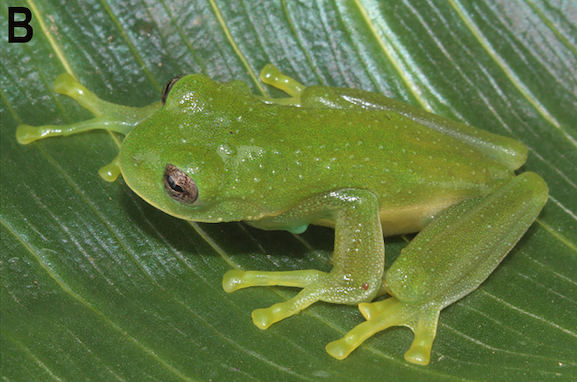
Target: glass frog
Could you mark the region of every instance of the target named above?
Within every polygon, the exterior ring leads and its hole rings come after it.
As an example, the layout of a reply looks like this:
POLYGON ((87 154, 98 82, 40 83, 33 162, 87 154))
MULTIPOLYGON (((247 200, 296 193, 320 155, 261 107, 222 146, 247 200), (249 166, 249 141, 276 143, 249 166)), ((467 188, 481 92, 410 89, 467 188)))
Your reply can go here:
POLYGON ((276 285, 303 288, 294 298, 251 313, 255 325, 262 329, 295 314, 317 301, 357 305, 366 320, 340 339, 325 346, 331 356, 343 360, 367 338, 391 326, 407 326, 414 332, 414 341, 405 356, 406 361, 428 365, 440 311, 475 290, 488 277, 536 219, 548 197, 548 187, 541 177, 533 172, 513 173, 526 161, 527 149, 522 143, 447 119, 375 93, 354 89, 319 86, 306 87, 267 64, 261 74, 261 80, 288 93, 288 98, 272 98, 253 95, 245 82, 218 83, 201 74, 174 77, 164 88, 161 101, 141 109, 105 103, 66 73, 56 79, 54 90, 72 97, 97 116, 92 120, 65 126, 18 126, 17 137, 22 144, 51 136, 72 134, 94 129, 105 129, 126 134, 118 157, 100 173, 111 182, 120 172, 128 186, 149 203, 178 218, 211 223, 238 221, 266 230, 287 230, 296 234, 304 232, 311 223, 335 228, 332 271, 306 270, 279 272, 231 270, 224 275, 223 286, 228 293, 247 287, 276 285), (390 268, 384 272, 385 236, 419 232, 390 268), (391 297, 377 302, 370 302, 387 293, 391 297))

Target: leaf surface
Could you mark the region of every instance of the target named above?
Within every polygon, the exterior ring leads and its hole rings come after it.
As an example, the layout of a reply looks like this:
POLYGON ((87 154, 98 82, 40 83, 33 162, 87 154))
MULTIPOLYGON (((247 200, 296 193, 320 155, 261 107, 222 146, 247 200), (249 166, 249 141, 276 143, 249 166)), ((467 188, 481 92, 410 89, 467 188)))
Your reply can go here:
MULTIPOLYGON (((477 1, 222 1, 30 1, 11 4, 32 9, 34 37, 29 44, 2 44, 1 157, 2 298, 1 313, 2 374, 5 381, 39 380, 238 381, 370 381, 393 380, 535 381, 574 380, 577 373, 577 62, 577 7, 573 1, 503 0, 477 1), (501 265, 477 291, 443 311, 429 367, 407 364, 402 357, 413 337, 407 328, 392 328, 372 338, 343 362, 326 355, 324 346, 364 320, 355 307, 319 304, 262 332, 250 320, 250 311, 290 298, 296 291, 285 288, 254 288, 227 294, 221 288, 222 274, 232 267, 263 270, 330 269, 329 256, 334 238, 332 230, 312 226, 304 235, 256 230, 241 223, 202 224, 176 220, 142 201, 120 180, 109 185, 95 173, 117 155, 120 138, 103 131, 45 140, 25 146, 18 145, 14 137, 17 124, 63 124, 91 117, 73 101, 50 90, 56 76, 66 70, 105 100, 139 107, 157 100, 163 84, 175 74, 200 72, 220 81, 245 80, 257 94, 281 95, 258 81, 259 70, 269 61, 302 83, 361 88, 378 92, 484 129, 519 139, 529 147, 529 158, 522 170, 538 172, 549 184, 551 197, 536 223, 501 265)), ((387 242, 387 265, 391 264, 407 241, 396 237, 387 242)), ((8 3, 1 4, 3 26, 8 24, 8 3)))

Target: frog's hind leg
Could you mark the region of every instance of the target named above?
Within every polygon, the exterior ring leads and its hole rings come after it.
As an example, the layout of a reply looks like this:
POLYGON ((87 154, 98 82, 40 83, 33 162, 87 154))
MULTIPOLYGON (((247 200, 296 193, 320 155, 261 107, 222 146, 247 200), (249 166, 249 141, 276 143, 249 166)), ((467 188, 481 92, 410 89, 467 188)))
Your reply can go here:
POLYGON ((353 329, 340 340, 330 343, 327 347, 327 353, 341 360, 373 334, 392 326, 405 326, 411 328, 415 334, 414 342, 405 356, 406 361, 424 365, 429 363, 432 344, 436 334, 438 317, 441 310, 475 290, 491 273, 524 234, 537 217, 548 197, 548 189, 544 180, 534 173, 526 172, 516 177, 490 195, 460 203, 442 212, 414 238, 387 272, 385 284, 388 291, 393 297, 383 301, 369 304, 360 304, 359 308, 367 320, 353 329))
POLYGON ((272 103, 286 105, 300 106, 300 99, 302 93, 306 87, 294 79, 284 74, 272 64, 267 64, 262 70, 260 74, 260 78, 263 83, 273 86, 283 91, 291 96, 291 98, 279 98, 261 97, 260 99, 268 103, 272 103))

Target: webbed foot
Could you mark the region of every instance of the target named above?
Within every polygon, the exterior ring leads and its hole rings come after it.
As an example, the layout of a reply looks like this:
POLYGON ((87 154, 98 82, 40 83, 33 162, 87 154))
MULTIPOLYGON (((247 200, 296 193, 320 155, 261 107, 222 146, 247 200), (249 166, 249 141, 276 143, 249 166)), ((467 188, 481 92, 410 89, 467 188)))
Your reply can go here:
POLYGON ((346 334, 342 339, 329 343, 326 347, 326 351, 335 358, 342 360, 367 339, 373 335, 392 326, 407 326, 416 334, 411 346, 404 356, 408 362, 424 365, 429 364, 432 344, 435 337, 440 309, 437 304, 431 303, 422 305, 406 304, 393 297, 388 299, 374 303, 363 303, 359 305, 359 309, 367 321, 357 326, 346 334))
MULTIPOLYGON (((126 135, 138 124, 152 115, 162 106, 159 102, 140 108, 118 105, 102 100, 84 86, 68 73, 63 73, 57 77, 53 85, 53 90, 58 93, 66 95, 76 100, 79 104, 93 113, 95 118, 85 121, 64 125, 47 125, 41 126, 19 125, 16 132, 16 138, 20 144, 28 144, 37 140, 55 136, 66 136, 96 129, 102 129, 116 132, 126 135)), ((99 173, 106 181, 114 181, 119 174, 118 162, 116 158, 112 163, 102 168, 99 173)))
POLYGON ((253 322, 259 329, 266 329, 274 323, 291 316, 306 308, 316 301, 322 301, 346 304, 353 304, 363 301, 370 301, 374 296, 377 288, 368 289, 368 283, 354 282, 346 277, 315 270, 292 271, 286 272, 267 272, 231 270, 224 275, 223 282, 223 289, 229 293, 243 288, 255 286, 269 286, 273 285, 299 287, 304 289, 294 297, 284 302, 278 303, 270 307, 253 311, 252 316, 253 322))

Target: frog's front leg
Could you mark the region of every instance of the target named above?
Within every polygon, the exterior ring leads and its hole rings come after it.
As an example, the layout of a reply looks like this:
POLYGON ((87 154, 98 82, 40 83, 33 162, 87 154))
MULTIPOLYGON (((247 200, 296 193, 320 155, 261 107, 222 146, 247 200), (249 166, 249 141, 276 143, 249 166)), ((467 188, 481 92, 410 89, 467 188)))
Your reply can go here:
POLYGON ((491 273, 522 236, 537 217, 548 197, 548 186, 537 174, 528 172, 518 176, 489 196, 465 201, 444 211, 419 233, 386 273, 386 286, 392 298, 371 304, 360 304, 359 308, 367 320, 349 332, 341 339, 327 345, 327 353, 341 360, 346 357, 365 340, 374 334, 391 326, 408 326, 416 335, 411 347, 405 355, 407 361, 420 364, 428 364, 432 345, 436 332, 438 316, 441 310, 476 289, 491 273))
MULTIPOLYGON (((68 73, 63 73, 57 77, 53 85, 53 90, 57 93, 66 95, 74 99, 82 106, 92 112, 95 118, 88 120, 67 125, 47 125, 41 126, 19 125, 16 132, 17 141, 21 144, 28 144, 37 140, 58 136, 67 136, 97 129, 104 129, 126 135, 137 125, 160 109, 162 103, 158 102, 139 108, 115 104, 102 100, 84 86, 68 73)), ((120 172, 117 157, 111 163, 100 170, 99 174, 107 181, 114 181, 120 172)))
POLYGON ((64 73, 57 77, 53 85, 53 90, 58 93, 66 95, 74 99, 81 105, 92 112, 96 118, 83 122, 60 126, 48 125, 38 127, 26 125, 20 125, 17 129, 17 141, 22 144, 27 144, 39 139, 55 136, 64 136, 81 133, 87 131, 97 129, 103 129, 120 133, 124 135, 128 134, 135 126, 158 110, 161 106, 160 102, 141 108, 132 107, 110 103, 99 98, 80 83, 68 73, 64 73))
POLYGON ((226 292, 230 292, 246 287, 275 285, 300 287, 304 289, 296 296, 288 301, 276 304, 269 308, 255 310, 252 315, 255 325, 264 330, 274 323, 295 314, 317 301, 345 304, 355 304, 365 301, 371 301, 377 294, 382 285, 382 275, 384 267, 384 244, 380 221, 378 200, 374 194, 366 190, 346 189, 318 195, 307 200, 295 208, 266 222, 266 229, 294 226, 301 227, 320 218, 332 218, 335 223, 335 247, 333 255, 333 269, 328 273, 315 270, 309 270, 285 272, 266 272, 231 270, 224 275, 223 286, 226 292))

